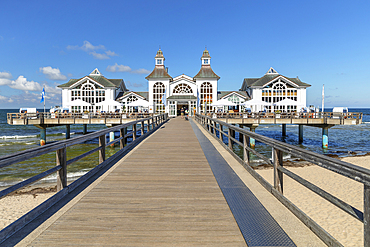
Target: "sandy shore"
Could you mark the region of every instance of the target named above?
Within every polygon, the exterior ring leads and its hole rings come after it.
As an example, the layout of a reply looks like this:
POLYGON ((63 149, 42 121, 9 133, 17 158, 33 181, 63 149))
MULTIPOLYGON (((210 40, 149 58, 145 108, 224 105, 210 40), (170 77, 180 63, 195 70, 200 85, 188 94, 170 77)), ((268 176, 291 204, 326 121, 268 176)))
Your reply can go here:
POLYGON ((11 195, 0 199, 0 230, 4 228, 46 200, 52 196, 56 193, 56 186, 50 186, 50 184, 42 184, 40 185, 27 187, 27 188, 17 191, 11 195))
MULTIPOLYGON (((363 246, 363 224, 349 215, 307 189, 288 177, 284 175, 284 195, 315 221, 329 233, 345 246, 363 246)), ((313 166, 295 167, 288 167, 288 169, 307 180, 363 212, 363 185, 350 179, 344 177, 322 168, 312 165, 313 166)), ((370 169, 370 156, 356 156, 343 158, 340 160, 370 169)), ((262 176, 271 183, 273 182, 273 169, 256 170, 262 176)))
MULTIPOLYGON (((334 206, 288 177, 284 175, 284 195, 345 246, 363 246, 363 224, 334 206)), ((363 186, 359 183, 319 167, 313 166, 293 167, 288 167, 288 169, 348 203, 359 210, 363 211, 363 186)), ((36 187, 30 187, 0 200, 0 229, 4 228, 41 203, 50 197, 55 194, 55 187, 50 187, 50 185, 39 185, 36 187)), ((365 168, 370 169, 370 156, 357 156, 342 158, 342 160, 365 168)), ((262 169, 256 171, 272 184, 273 178, 272 169, 262 169)))

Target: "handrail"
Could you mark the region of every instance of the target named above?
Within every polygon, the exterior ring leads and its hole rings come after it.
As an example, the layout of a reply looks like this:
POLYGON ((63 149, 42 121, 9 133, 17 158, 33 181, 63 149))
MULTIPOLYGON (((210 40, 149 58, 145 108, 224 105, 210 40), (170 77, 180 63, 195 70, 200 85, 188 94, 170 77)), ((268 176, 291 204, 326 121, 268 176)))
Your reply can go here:
MULTIPOLYGON (((253 176, 269 191, 299 218, 317 235, 326 243, 331 246, 340 246, 342 245, 331 236, 283 195, 283 173, 296 181, 358 220, 364 223, 364 246, 370 246, 370 170, 342 161, 323 155, 319 154, 279 141, 258 134, 226 123, 215 118, 199 114, 195 114, 195 119, 223 145, 246 169, 253 176), (319 166, 332 171, 356 181, 364 184, 364 212, 362 212, 297 175, 288 169, 284 168, 283 153, 303 159, 319 166), (250 152, 267 162, 268 165, 273 166, 274 170, 274 185, 272 185, 260 176, 250 165, 250 152), (272 160, 250 147, 250 137, 272 147, 273 151, 272 160), (243 159, 234 153, 232 145, 234 143, 238 145, 243 149, 243 159), (235 139, 235 131, 244 138, 242 142, 235 139), (228 144, 224 144, 223 136, 228 137, 228 144), (223 129, 227 127, 227 132, 223 129)), ((358 116, 363 117, 359 114, 358 116)))
MULTIPOLYGON (((78 137, 66 140, 59 141, 55 143, 48 144, 44 146, 34 148, 3 156, 0 157, 0 169, 11 165, 17 163, 55 151, 57 152, 57 166, 34 176, 26 180, 16 184, 0 192, 0 198, 1 198, 13 192, 38 181, 43 178, 55 172, 62 173, 61 170, 65 169, 67 166, 87 156, 99 151, 101 157, 98 163, 102 163, 105 159, 105 147, 110 145, 119 141, 121 144, 120 146, 122 150, 127 142, 127 138, 132 136, 134 141, 136 138, 136 132, 140 130, 143 135, 146 126, 146 133, 151 132, 157 126, 162 123, 168 118, 168 114, 161 114, 123 124, 94 132, 78 137), (67 147, 73 146, 95 138, 99 138, 99 147, 95 148, 69 160, 66 160, 67 147), (121 131, 121 136, 112 142, 105 143, 106 134, 115 131, 121 131), (132 131, 127 132, 127 128, 132 126, 132 131), (137 124, 141 124, 141 128, 137 128, 137 124), (148 124, 145 126, 145 122, 148 124)), ((63 174, 59 174, 57 185, 59 191, 66 186, 67 178, 67 172, 63 174)))

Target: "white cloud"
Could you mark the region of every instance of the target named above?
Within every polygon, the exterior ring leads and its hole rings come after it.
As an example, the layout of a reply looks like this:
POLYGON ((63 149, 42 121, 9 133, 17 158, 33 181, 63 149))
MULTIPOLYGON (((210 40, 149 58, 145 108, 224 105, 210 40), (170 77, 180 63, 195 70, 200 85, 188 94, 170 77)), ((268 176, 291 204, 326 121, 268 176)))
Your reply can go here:
POLYGON ((88 54, 93 55, 94 58, 97 59, 102 60, 106 59, 110 59, 111 58, 107 55, 103 53, 98 53, 94 51, 93 51, 88 54))
POLYGON ((0 72, 0 79, 11 79, 12 77, 11 73, 7 72, 0 72))
POLYGON ((106 70, 110 72, 128 72, 134 74, 149 74, 151 71, 144 69, 140 68, 142 69, 132 70, 129 66, 123 65, 118 65, 116 62, 114 65, 108 66, 106 70))
POLYGON ((12 82, 11 81, 10 79, 4 79, 0 78, 0 86, 3 85, 8 85, 12 82))
POLYGON ((61 74, 60 70, 57 68, 53 68, 50 66, 46 66, 48 67, 40 67, 40 71, 47 76, 47 78, 51 79, 52 80, 67 80, 67 77, 65 75, 61 74))
POLYGON ((24 91, 42 91, 42 87, 39 83, 32 81, 27 81, 27 79, 23 76, 19 76, 15 81, 13 80, 8 86, 14 89, 16 89, 24 91))
POLYGON ((142 69, 134 70, 130 73, 139 74, 149 74, 151 71, 141 68, 142 69))
POLYGON ((110 57, 115 56, 119 56, 114 52, 109 50, 102 53, 95 52, 98 50, 106 50, 105 46, 103 45, 99 45, 95 46, 88 41, 84 41, 82 46, 75 46, 69 45, 67 46, 67 50, 82 50, 93 56, 96 59, 104 60, 105 59, 110 59, 110 57))
POLYGON ((9 99, 7 97, 0 95, 0 101, 7 101, 9 99))
POLYGON ((109 66, 108 66, 106 70, 110 72, 129 72, 133 70, 128 66, 122 65, 118 65, 116 62, 115 65, 109 66))

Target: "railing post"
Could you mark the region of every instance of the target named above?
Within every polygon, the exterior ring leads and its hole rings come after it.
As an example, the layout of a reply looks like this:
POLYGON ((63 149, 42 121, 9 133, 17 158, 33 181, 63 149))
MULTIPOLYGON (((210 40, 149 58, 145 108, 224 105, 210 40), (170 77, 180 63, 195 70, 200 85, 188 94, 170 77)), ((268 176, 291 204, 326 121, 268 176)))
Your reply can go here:
POLYGON ((245 163, 249 166, 250 166, 250 154, 249 150, 246 149, 246 147, 250 145, 250 143, 249 136, 246 136, 244 133, 243 135, 243 158, 245 163))
POLYGON ((66 147, 64 144, 64 147, 56 151, 56 166, 61 166, 61 168, 57 173, 57 191, 59 191, 66 187, 67 185, 67 160, 66 151, 66 147))
POLYGON ((370 186, 366 184, 364 184, 364 197, 363 195, 364 201, 364 211, 363 215, 364 223, 364 246, 366 247, 370 247, 370 186))
POLYGON ((219 124, 219 138, 222 143, 223 143, 223 134, 222 133, 223 129, 223 125, 221 124, 219 124))
POLYGON ((123 149, 126 143, 126 139, 125 137, 127 130, 126 126, 125 128, 120 129, 120 136, 122 139, 120 141, 120 149, 123 149))
POLYGON ((144 127, 145 125, 143 120, 141 123, 141 135, 144 135, 145 130, 144 132, 144 127))
POLYGON ((230 150, 234 150, 232 148, 232 142, 231 138, 232 134, 232 130, 228 127, 228 146, 230 150))
POLYGON ((272 153, 273 164, 274 170, 274 188, 278 190, 282 195, 283 193, 283 173, 277 169, 279 168, 277 167, 283 166, 283 153, 282 151, 275 148, 273 148, 272 153))
POLYGON ((136 140, 136 134, 137 128, 137 124, 136 123, 132 125, 132 129, 133 135, 132 134, 133 141, 136 140))
POLYGON ((99 150, 99 164, 100 164, 105 161, 105 150, 106 142, 106 138, 105 134, 101 136, 99 136, 99 147, 103 147, 99 150))

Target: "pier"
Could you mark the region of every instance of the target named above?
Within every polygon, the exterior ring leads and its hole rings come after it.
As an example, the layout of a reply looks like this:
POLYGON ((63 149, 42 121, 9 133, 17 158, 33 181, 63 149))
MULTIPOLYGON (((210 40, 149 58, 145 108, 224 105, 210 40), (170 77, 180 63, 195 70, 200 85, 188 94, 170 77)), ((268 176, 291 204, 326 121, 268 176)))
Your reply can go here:
POLYGON ((58 193, 47 201, 0 232, 0 244, 11 245, 18 243, 36 246, 64 246, 68 244, 105 246, 109 245, 132 246, 305 246, 309 244, 317 246, 342 246, 311 219, 285 198, 283 184, 284 176, 289 176, 349 214, 364 223, 365 247, 370 245, 369 207, 370 203, 370 171, 365 169, 274 140, 210 117, 197 114, 194 119, 187 120, 179 118, 168 119, 166 113, 158 116, 135 121, 67 140, 11 155, 0 157, 0 168, 50 152, 56 152, 57 162, 54 168, 0 192, 0 198, 14 191, 58 171, 58 193), (284 168, 283 153, 287 153, 308 161, 364 184, 364 213, 356 209, 284 168), (71 183, 67 182, 67 166, 94 152, 99 152, 99 165, 81 178, 71 183), (250 155, 257 155, 274 169, 274 184, 269 184, 250 167, 250 155), (92 138, 99 138, 99 146, 78 157, 67 159, 67 147, 81 143, 92 138), (105 147, 113 143, 105 143, 105 136, 112 131, 120 131, 120 137, 112 142, 120 144, 121 150, 109 158, 105 160, 105 147), (251 147, 250 138, 273 147, 273 157, 267 157, 260 154, 251 147), (235 145, 242 147, 243 156, 239 157, 233 151, 235 145), (238 132, 242 141, 234 138, 238 132), (127 145, 127 138, 132 138, 132 142, 127 145))

